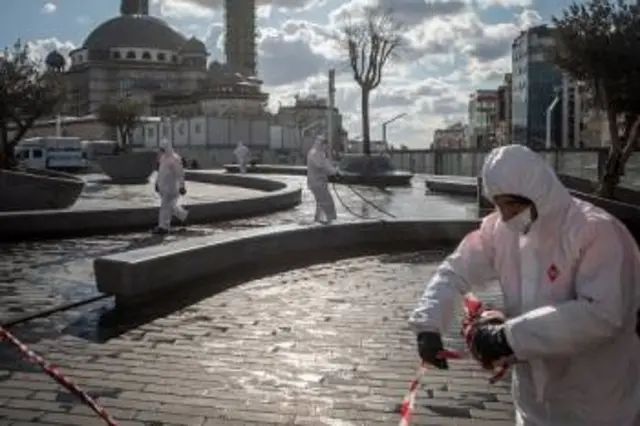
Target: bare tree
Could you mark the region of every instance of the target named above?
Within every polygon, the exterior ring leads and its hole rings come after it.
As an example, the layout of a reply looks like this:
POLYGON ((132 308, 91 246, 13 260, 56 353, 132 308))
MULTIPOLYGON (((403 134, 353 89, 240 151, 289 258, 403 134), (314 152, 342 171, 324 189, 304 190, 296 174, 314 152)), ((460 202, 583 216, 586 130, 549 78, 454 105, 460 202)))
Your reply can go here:
POLYGON ((36 62, 30 58, 28 47, 19 41, 14 44, 12 49, 5 48, 4 52, 0 57, 0 141, 1 145, 0 158, 0 168, 8 169, 16 166, 14 154, 16 145, 33 126, 36 121, 53 113, 56 107, 64 99, 64 88, 59 74, 53 71, 46 71, 36 62))
POLYGON ((640 127, 640 40, 640 5, 631 4, 623 0, 589 0, 583 4, 574 3, 564 11, 562 17, 553 19, 555 26, 555 38, 554 59, 558 66, 576 80, 586 84, 596 106, 605 112, 611 140, 609 153, 600 182, 599 192, 601 196, 613 197, 615 188, 619 183, 626 164, 638 143, 640 127))
POLYGON ((366 156, 371 154, 369 103, 370 105, 370 95, 382 82, 384 69, 395 54, 397 49, 402 46, 404 40, 402 34, 403 26, 394 17, 392 11, 378 8, 365 8, 362 17, 355 17, 351 15, 345 15, 338 35, 339 41, 348 54, 349 63, 354 79, 361 89, 361 110, 363 150, 366 156))
POLYGON ((118 133, 120 137, 119 148, 125 152, 129 149, 129 145, 133 136, 133 132, 140 122, 140 118, 144 110, 144 105, 130 97, 124 97, 111 99, 100 105, 97 112, 98 119, 104 124, 115 129, 118 133))

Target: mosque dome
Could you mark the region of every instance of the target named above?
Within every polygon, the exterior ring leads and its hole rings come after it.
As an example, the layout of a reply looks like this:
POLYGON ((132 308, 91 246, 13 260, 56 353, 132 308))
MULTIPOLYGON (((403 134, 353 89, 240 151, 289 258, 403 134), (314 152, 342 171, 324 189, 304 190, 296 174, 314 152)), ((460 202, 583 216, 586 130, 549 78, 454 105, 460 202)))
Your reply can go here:
POLYGON ((45 61, 46 66, 51 69, 56 70, 61 70, 65 68, 66 62, 65 58, 57 50, 53 50, 46 56, 45 61))
POLYGON ((207 55, 207 50, 205 44, 201 41, 194 37, 191 37, 181 48, 182 53, 190 54, 207 55))
POLYGON ((101 50, 113 48, 139 48, 177 51, 188 42, 186 38, 160 19, 146 15, 123 15, 104 22, 91 32, 83 44, 83 48, 91 50, 101 50))

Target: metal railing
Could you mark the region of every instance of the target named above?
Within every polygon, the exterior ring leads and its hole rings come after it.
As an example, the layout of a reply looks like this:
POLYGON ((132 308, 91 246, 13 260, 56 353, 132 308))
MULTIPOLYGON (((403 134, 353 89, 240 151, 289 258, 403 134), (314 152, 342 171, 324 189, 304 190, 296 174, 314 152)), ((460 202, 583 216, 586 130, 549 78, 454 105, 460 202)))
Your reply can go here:
MULTIPOLYGON (((479 176, 487 151, 467 149, 455 150, 417 150, 395 151, 388 152, 392 162, 396 168, 419 173, 439 175, 479 176)), ((591 149, 542 150, 538 151, 559 174, 573 176, 596 181, 599 175, 599 171, 606 161, 607 149, 593 148, 591 149)), ((627 165, 625 173, 621 180, 621 186, 637 189, 640 188, 640 152, 635 152, 632 156, 627 165)))

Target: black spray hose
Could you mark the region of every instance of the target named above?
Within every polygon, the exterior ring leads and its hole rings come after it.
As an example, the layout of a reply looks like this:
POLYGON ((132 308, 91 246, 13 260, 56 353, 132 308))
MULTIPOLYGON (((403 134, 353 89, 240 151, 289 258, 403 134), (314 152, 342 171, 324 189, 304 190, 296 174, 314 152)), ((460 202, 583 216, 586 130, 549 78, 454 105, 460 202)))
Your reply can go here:
MULTIPOLYGON (((381 208, 374 203, 367 199, 350 185, 344 185, 348 188, 355 194, 364 202, 385 215, 390 217, 395 218, 396 216, 385 210, 381 208)), ((355 217, 365 220, 372 219, 370 218, 359 214, 353 211, 344 201, 337 190, 335 182, 332 182, 332 187, 337 199, 344 208, 351 214, 355 217)), ((380 220, 385 221, 381 218, 380 220)))
POLYGON ((351 186, 350 185, 346 185, 349 189, 363 201, 367 204, 369 205, 379 212, 383 214, 392 218, 396 218, 396 215, 395 215, 380 207, 376 205, 376 204, 369 200, 351 186))
POLYGON ((371 219, 368 217, 366 217, 355 212, 348 206, 340 196, 338 191, 337 190, 335 182, 333 182, 332 185, 333 192, 335 193, 336 197, 345 210, 346 210, 352 215, 357 218, 365 220, 371 219))

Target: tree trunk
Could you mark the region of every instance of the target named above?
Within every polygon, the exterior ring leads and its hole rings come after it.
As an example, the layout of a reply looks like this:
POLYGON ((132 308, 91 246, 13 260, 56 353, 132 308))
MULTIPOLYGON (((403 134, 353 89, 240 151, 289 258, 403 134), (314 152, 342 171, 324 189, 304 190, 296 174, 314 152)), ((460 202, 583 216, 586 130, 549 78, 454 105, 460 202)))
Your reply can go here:
POLYGON ((600 180, 598 191, 598 195, 607 198, 615 199, 615 190, 619 183, 624 173, 625 167, 636 145, 638 136, 640 129, 640 117, 636 118, 635 123, 628 123, 632 126, 624 145, 620 139, 618 131, 617 115, 609 112, 608 117, 608 121, 611 141, 611 145, 605 165, 603 174, 600 180))
POLYGON ((128 139, 127 128, 123 126, 118 126, 118 131, 120 135, 120 139, 119 144, 120 148, 120 152, 124 152, 123 153, 128 151, 128 139))
POLYGON ((369 111, 369 104, 370 90, 365 87, 361 87, 361 109, 362 129, 362 133, 363 151, 366 156, 370 156, 371 152, 370 134, 369 111))
POLYGON ((15 148, 15 143, 9 140, 8 130, 6 125, 2 124, 0 127, 0 139, 1 143, 0 152, 0 169, 11 169, 16 166, 15 155, 14 156, 15 148))
POLYGON ((602 197, 613 199, 615 190, 620 181, 621 169, 621 152, 617 147, 611 146, 605 164, 604 170, 600 180, 598 191, 598 195, 602 197))
POLYGON ((0 169, 9 169, 7 150, 8 144, 8 136, 6 126, 0 125, 0 169))

